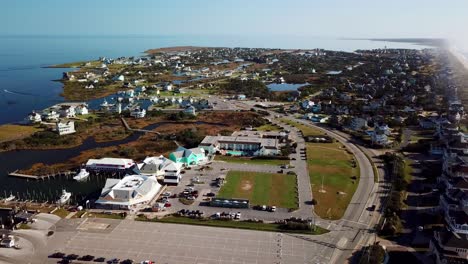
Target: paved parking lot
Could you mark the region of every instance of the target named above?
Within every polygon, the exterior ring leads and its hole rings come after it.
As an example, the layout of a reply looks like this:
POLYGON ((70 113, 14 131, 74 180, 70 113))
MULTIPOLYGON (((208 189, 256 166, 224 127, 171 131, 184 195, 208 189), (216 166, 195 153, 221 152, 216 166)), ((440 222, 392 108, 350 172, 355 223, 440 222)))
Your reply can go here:
MULTIPOLYGON (((269 263, 328 263, 330 257, 323 255, 330 253, 330 246, 324 241, 330 238, 328 234, 317 237, 312 236, 292 235, 278 233, 221 228, 181 225, 105 219, 89 219, 85 221, 96 221, 98 225, 107 224, 114 227, 106 232, 91 232, 76 229, 84 220, 72 221, 76 227, 71 227, 70 220, 63 220, 68 228, 61 230, 49 246, 50 250, 49 254, 58 251, 69 254, 85 255, 90 254, 97 257, 116 258, 124 259, 128 258, 138 261, 149 259, 154 260, 158 263, 207 263, 269 263)), ((49 258, 49 264, 57 261, 49 258)))
POLYGON ((212 185, 214 179, 221 176, 226 176, 229 170, 250 171, 255 171, 275 173, 281 168, 279 166, 269 165, 259 165, 232 163, 218 161, 214 161, 209 165, 212 169, 201 172, 196 168, 192 168, 191 170, 187 170, 181 182, 178 186, 169 186, 166 190, 173 194, 182 192, 191 181, 193 177, 197 176, 205 184, 196 184, 192 187, 199 191, 199 196, 192 205, 185 205, 179 202, 178 198, 170 198, 169 201, 172 206, 165 211, 171 214, 182 209, 199 210, 204 212, 207 217, 217 212, 242 212, 242 220, 249 219, 260 219, 268 221, 273 221, 288 218, 292 216, 306 218, 311 217, 311 210, 308 215, 299 210, 291 213, 285 208, 278 208, 276 212, 268 212, 249 209, 225 208, 205 206, 203 199, 207 197, 203 195, 211 191, 217 194, 220 188, 212 185))

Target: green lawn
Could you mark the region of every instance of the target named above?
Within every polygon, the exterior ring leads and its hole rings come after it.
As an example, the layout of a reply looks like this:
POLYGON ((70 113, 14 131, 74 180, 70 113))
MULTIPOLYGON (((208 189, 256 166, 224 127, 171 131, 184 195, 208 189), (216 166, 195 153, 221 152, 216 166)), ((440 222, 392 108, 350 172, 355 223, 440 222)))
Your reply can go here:
POLYGON ((345 151, 339 143, 325 143, 321 144, 307 143, 308 169, 314 197, 317 201, 315 208, 315 212, 322 218, 339 219, 342 217, 358 185, 359 177, 359 169, 356 161, 356 168, 352 167, 353 156, 345 151), (322 188, 322 176, 323 178, 323 189, 327 192, 319 192, 322 188), (357 176, 356 180, 351 179, 352 176, 357 176), (341 192, 345 194, 337 194, 341 192))
POLYGON ((260 126, 256 128, 256 130, 261 131, 280 131, 281 129, 281 128, 273 124, 266 124, 261 126, 260 126))
POLYGON ((65 218, 70 212, 63 208, 58 208, 60 209, 55 210, 53 214, 54 214, 62 218, 65 218))
POLYGON ((283 117, 280 121, 291 126, 293 126, 297 128, 303 132, 304 136, 308 136, 325 135, 325 134, 322 130, 308 126, 305 125, 301 123, 284 118, 283 117))
POLYGON ((289 164, 289 160, 271 159, 254 159, 246 157, 225 156, 221 155, 216 155, 215 160, 228 162, 233 163, 241 163, 257 165, 277 165, 279 166, 289 164))
POLYGON ((146 221, 166 223, 182 224, 197 225, 217 227, 232 228, 253 230, 262 231, 278 232, 297 233, 309 234, 316 235, 323 234, 328 232, 328 230, 316 226, 314 231, 310 230, 287 230, 281 229, 279 224, 274 224, 240 221, 217 220, 207 219, 196 219, 184 217, 169 216, 159 219, 154 219, 148 220, 148 219, 139 217, 137 220, 142 221, 146 221))
POLYGON ((118 219, 124 219, 125 217, 120 214, 114 213, 110 214, 100 213, 88 213, 86 217, 91 218, 101 218, 118 219))
POLYGON ((226 178, 226 182, 221 189, 217 197, 228 198, 240 198, 249 199, 252 205, 274 205, 279 207, 296 209, 298 206, 298 197, 296 181, 296 176, 294 175, 253 172, 234 171, 229 171, 226 178))

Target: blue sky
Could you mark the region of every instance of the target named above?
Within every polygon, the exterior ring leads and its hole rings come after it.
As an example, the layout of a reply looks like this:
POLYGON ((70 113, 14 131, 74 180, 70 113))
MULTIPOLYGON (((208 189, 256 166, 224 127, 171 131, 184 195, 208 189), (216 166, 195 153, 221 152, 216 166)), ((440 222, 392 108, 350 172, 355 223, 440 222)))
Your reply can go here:
POLYGON ((215 35, 219 34, 234 35, 284 35, 307 36, 353 37, 365 38, 370 37, 447 37, 461 39, 460 35, 466 35, 462 26, 468 25, 468 1, 463 0, 299 0, 142 0, 27 0, 2 0, 0 4, 0 35, 10 34, 91 35, 116 35, 127 34, 150 35, 183 35, 192 34, 215 35))

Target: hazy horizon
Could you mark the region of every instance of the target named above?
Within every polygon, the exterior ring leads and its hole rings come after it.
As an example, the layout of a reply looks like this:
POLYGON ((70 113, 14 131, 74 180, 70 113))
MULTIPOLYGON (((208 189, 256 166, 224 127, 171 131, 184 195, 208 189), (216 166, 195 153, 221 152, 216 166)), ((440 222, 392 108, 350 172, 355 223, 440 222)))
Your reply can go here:
POLYGON ((389 3, 367 0, 344 1, 340 0, 317 1, 293 0, 286 2, 259 0, 254 2, 245 0, 234 1, 220 0, 216 1, 210 0, 190 1, 186 0, 166 1, 158 1, 142 0, 138 1, 110 0, 95 1, 89 0, 74 1, 64 0, 20 0, 3 2, 0 14, 0 22, 5 26, 0 29, 0 36, 44 35, 55 36, 109 36, 122 35, 145 36, 196 36, 200 35, 237 36, 282 36, 330 38, 443 38, 451 40, 458 47, 468 51, 468 40, 462 27, 468 23, 468 2, 461 0, 450 0, 442 2, 435 0, 420 0, 410 1, 396 0, 389 3))

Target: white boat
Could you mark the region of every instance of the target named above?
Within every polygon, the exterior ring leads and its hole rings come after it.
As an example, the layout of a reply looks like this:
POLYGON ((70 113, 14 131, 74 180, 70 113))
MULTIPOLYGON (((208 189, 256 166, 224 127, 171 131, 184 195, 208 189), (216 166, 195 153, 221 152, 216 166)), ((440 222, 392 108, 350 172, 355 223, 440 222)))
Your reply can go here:
POLYGON ((16 197, 13 195, 8 196, 10 197, 5 198, 5 202, 7 202, 15 200, 16 197))
POLYGON ((100 106, 103 107, 109 107, 110 105, 105 98, 104 101, 100 106))
POLYGON ((75 176, 72 178, 77 181, 81 181, 87 178, 90 174, 86 169, 82 168, 79 173, 75 176))
POLYGON ((62 190, 62 194, 57 202, 59 204, 64 204, 68 202, 71 196, 71 192, 67 192, 64 188, 64 190, 62 190))

